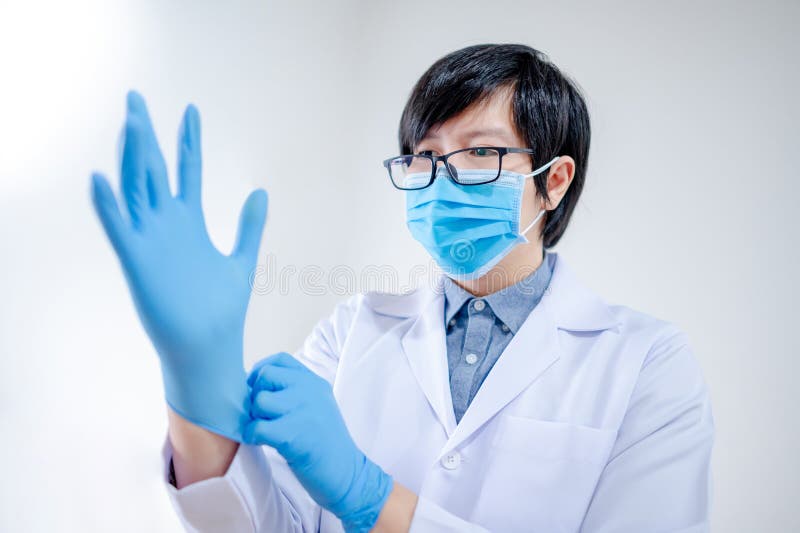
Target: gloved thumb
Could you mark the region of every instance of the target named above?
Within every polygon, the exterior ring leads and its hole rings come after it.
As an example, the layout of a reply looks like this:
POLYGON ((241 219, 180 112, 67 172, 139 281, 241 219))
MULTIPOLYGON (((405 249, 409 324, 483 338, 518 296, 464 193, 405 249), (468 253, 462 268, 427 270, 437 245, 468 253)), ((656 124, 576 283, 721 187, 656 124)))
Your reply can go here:
POLYGON ((236 244, 232 255, 243 262, 248 268, 252 268, 255 264, 267 213, 268 196, 265 190, 257 189, 250 194, 244 204, 240 217, 236 244))

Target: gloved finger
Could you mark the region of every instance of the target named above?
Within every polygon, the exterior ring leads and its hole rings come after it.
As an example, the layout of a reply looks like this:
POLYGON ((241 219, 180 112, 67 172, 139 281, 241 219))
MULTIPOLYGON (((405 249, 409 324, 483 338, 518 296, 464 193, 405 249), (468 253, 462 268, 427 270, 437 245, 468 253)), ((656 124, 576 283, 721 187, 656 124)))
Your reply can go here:
POLYGON ((273 420, 261 419, 255 419, 248 423, 244 428, 242 436, 245 443, 257 445, 267 445, 273 447, 280 453, 285 447, 286 443, 291 441, 288 434, 289 430, 283 418, 278 418, 273 420))
POLYGON ((121 167, 121 177, 122 191, 132 223, 137 227, 143 219, 149 207, 148 193, 146 187, 146 174, 144 158, 145 151, 141 121, 133 114, 127 118, 124 128, 123 145, 121 167))
POLYGON ((201 133, 199 112, 195 106, 190 104, 185 110, 179 133, 178 152, 178 176, 179 188, 178 195, 184 202, 198 208, 200 208, 202 163, 201 150, 201 133))
POLYGON ((166 167, 145 102, 141 95, 135 91, 129 91, 128 96, 128 107, 129 113, 135 115, 140 119, 143 126, 144 141, 146 148, 145 162, 146 162, 147 183, 150 205, 155 208, 171 197, 169 187, 166 167))
POLYGON ((98 173, 92 173, 92 199, 95 210, 107 235, 120 260, 126 256, 126 244, 128 228, 122 217, 115 197, 106 178, 102 175, 98 173))
POLYGON ((275 419, 289 412, 294 406, 294 398, 290 388, 276 391, 262 390, 255 391, 251 394, 250 413, 252 418, 275 419))
POLYGON ((254 392, 262 390, 275 391, 285 389, 297 383, 300 375, 296 369, 282 367, 267 364, 260 368, 256 376, 250 385, 254 392))
POLYGON ((236 244, 232 255, 242 261, 248 270, 254 267, 257 259, 257 255, 266 218, 268 198, 265 190, 259 189, 252 192, 248 197, 241 212, 236 244))
POLYGON ((289 354, 285 352, 278 352, 262 359, 255 364, 248 375, 247 384, 251 387, 257 378, 260 370, 266 365, 289 366, 297 367, 300 363, 289 354))
POLYGON ((292 355, 286 352, 279 352, 270 357, 270 364, 283 367, 299 369, 306 369, 306 367, 292 355))

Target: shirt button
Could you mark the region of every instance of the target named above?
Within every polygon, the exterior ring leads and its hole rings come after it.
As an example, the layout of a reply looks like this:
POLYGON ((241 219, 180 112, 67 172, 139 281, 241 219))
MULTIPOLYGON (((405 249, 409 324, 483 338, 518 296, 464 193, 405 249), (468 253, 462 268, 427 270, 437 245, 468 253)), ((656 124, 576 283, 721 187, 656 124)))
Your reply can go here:
POLYGON ((506 333, 510 331, 510 329, 506 324, 502 324, 501 328, 503 332, 507 332, 506 333))
POLYGON ((451 319, 448 323, 448 324, 450 327, 454 327, 456 323, 456 321, 455 319, 451 319))
POLYGON ((475 300, 473 306, 476 311, 482 311, 485 307, 486 305, 484 301, 479 299, 480 300, 475 300))
POLYGON ((465 359, 468 364, 472 365, 476 363, 478 359, 477 355, 473 353, 469 353, 471 354, 466 355, 465 359))
POLYGON ((441 463, 444 468, 449 470, 453 470, 457 469, 460 465, 461 457, 459 452, 451 452, 446 455, 441 459, 441 463))

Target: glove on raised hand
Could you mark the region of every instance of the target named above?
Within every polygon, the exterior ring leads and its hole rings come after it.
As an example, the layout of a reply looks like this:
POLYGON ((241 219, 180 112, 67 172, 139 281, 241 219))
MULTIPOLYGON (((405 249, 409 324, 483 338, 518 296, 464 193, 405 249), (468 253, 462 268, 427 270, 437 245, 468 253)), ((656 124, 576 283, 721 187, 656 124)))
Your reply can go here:
POLYGON ((241 441, 243 427, 249 420, 247 404, 249 391, 243 364, 243 330, 251 290, 250 276, 254 268, 267 211, 267 196, 264 190, 256 190, 247 198, 241 214, 236 245, 230 256, 221 254, 209 239, 201 207, 201 165, 200 122, 197 109, 191 105, 186 108, 179 134, 178 159, 178 194, 174 198, 170 192, 166 169, 144 101, 139 94, 132 92, 128 94, 121 165, 121 192, 129 217, 123 217, 107 180, 96 172, 92 177, 92 196, 95 209, 119 259, 141 321, 159 356, 167 401, 176 412, 193 423, 236 441, 241 441))

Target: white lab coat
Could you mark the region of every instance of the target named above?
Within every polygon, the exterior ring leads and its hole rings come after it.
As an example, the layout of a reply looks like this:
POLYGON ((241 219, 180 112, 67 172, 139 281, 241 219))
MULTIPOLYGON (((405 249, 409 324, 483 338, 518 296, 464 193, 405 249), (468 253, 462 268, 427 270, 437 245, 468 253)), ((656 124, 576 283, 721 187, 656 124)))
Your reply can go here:
MULTIPOLYGON (((402 296, 371 293, 355 296, 337 306, 331 317, 320 322, 294 356, 333 384, 334 393, 355 443, 398 482, 420 495, 411 530, 421 532, 604 532, 707 531, 712 490, 710 461, 714 428, 708 390, 685 335, 674 326, 624 307, 609 305, 579 283, 558 256, 550 287, 495 364, 459 424, 455 423, 448 378, 441 281, 402 296)), ((241 445, 226 476, 203 481, 178 490, 167 484, 174 505, 187 529, 227 532, 342 531, 340 521, 314 503, 272 448, 241 445)), ((171 453, 168 440, 164 447, 165 468, 171 453)))

